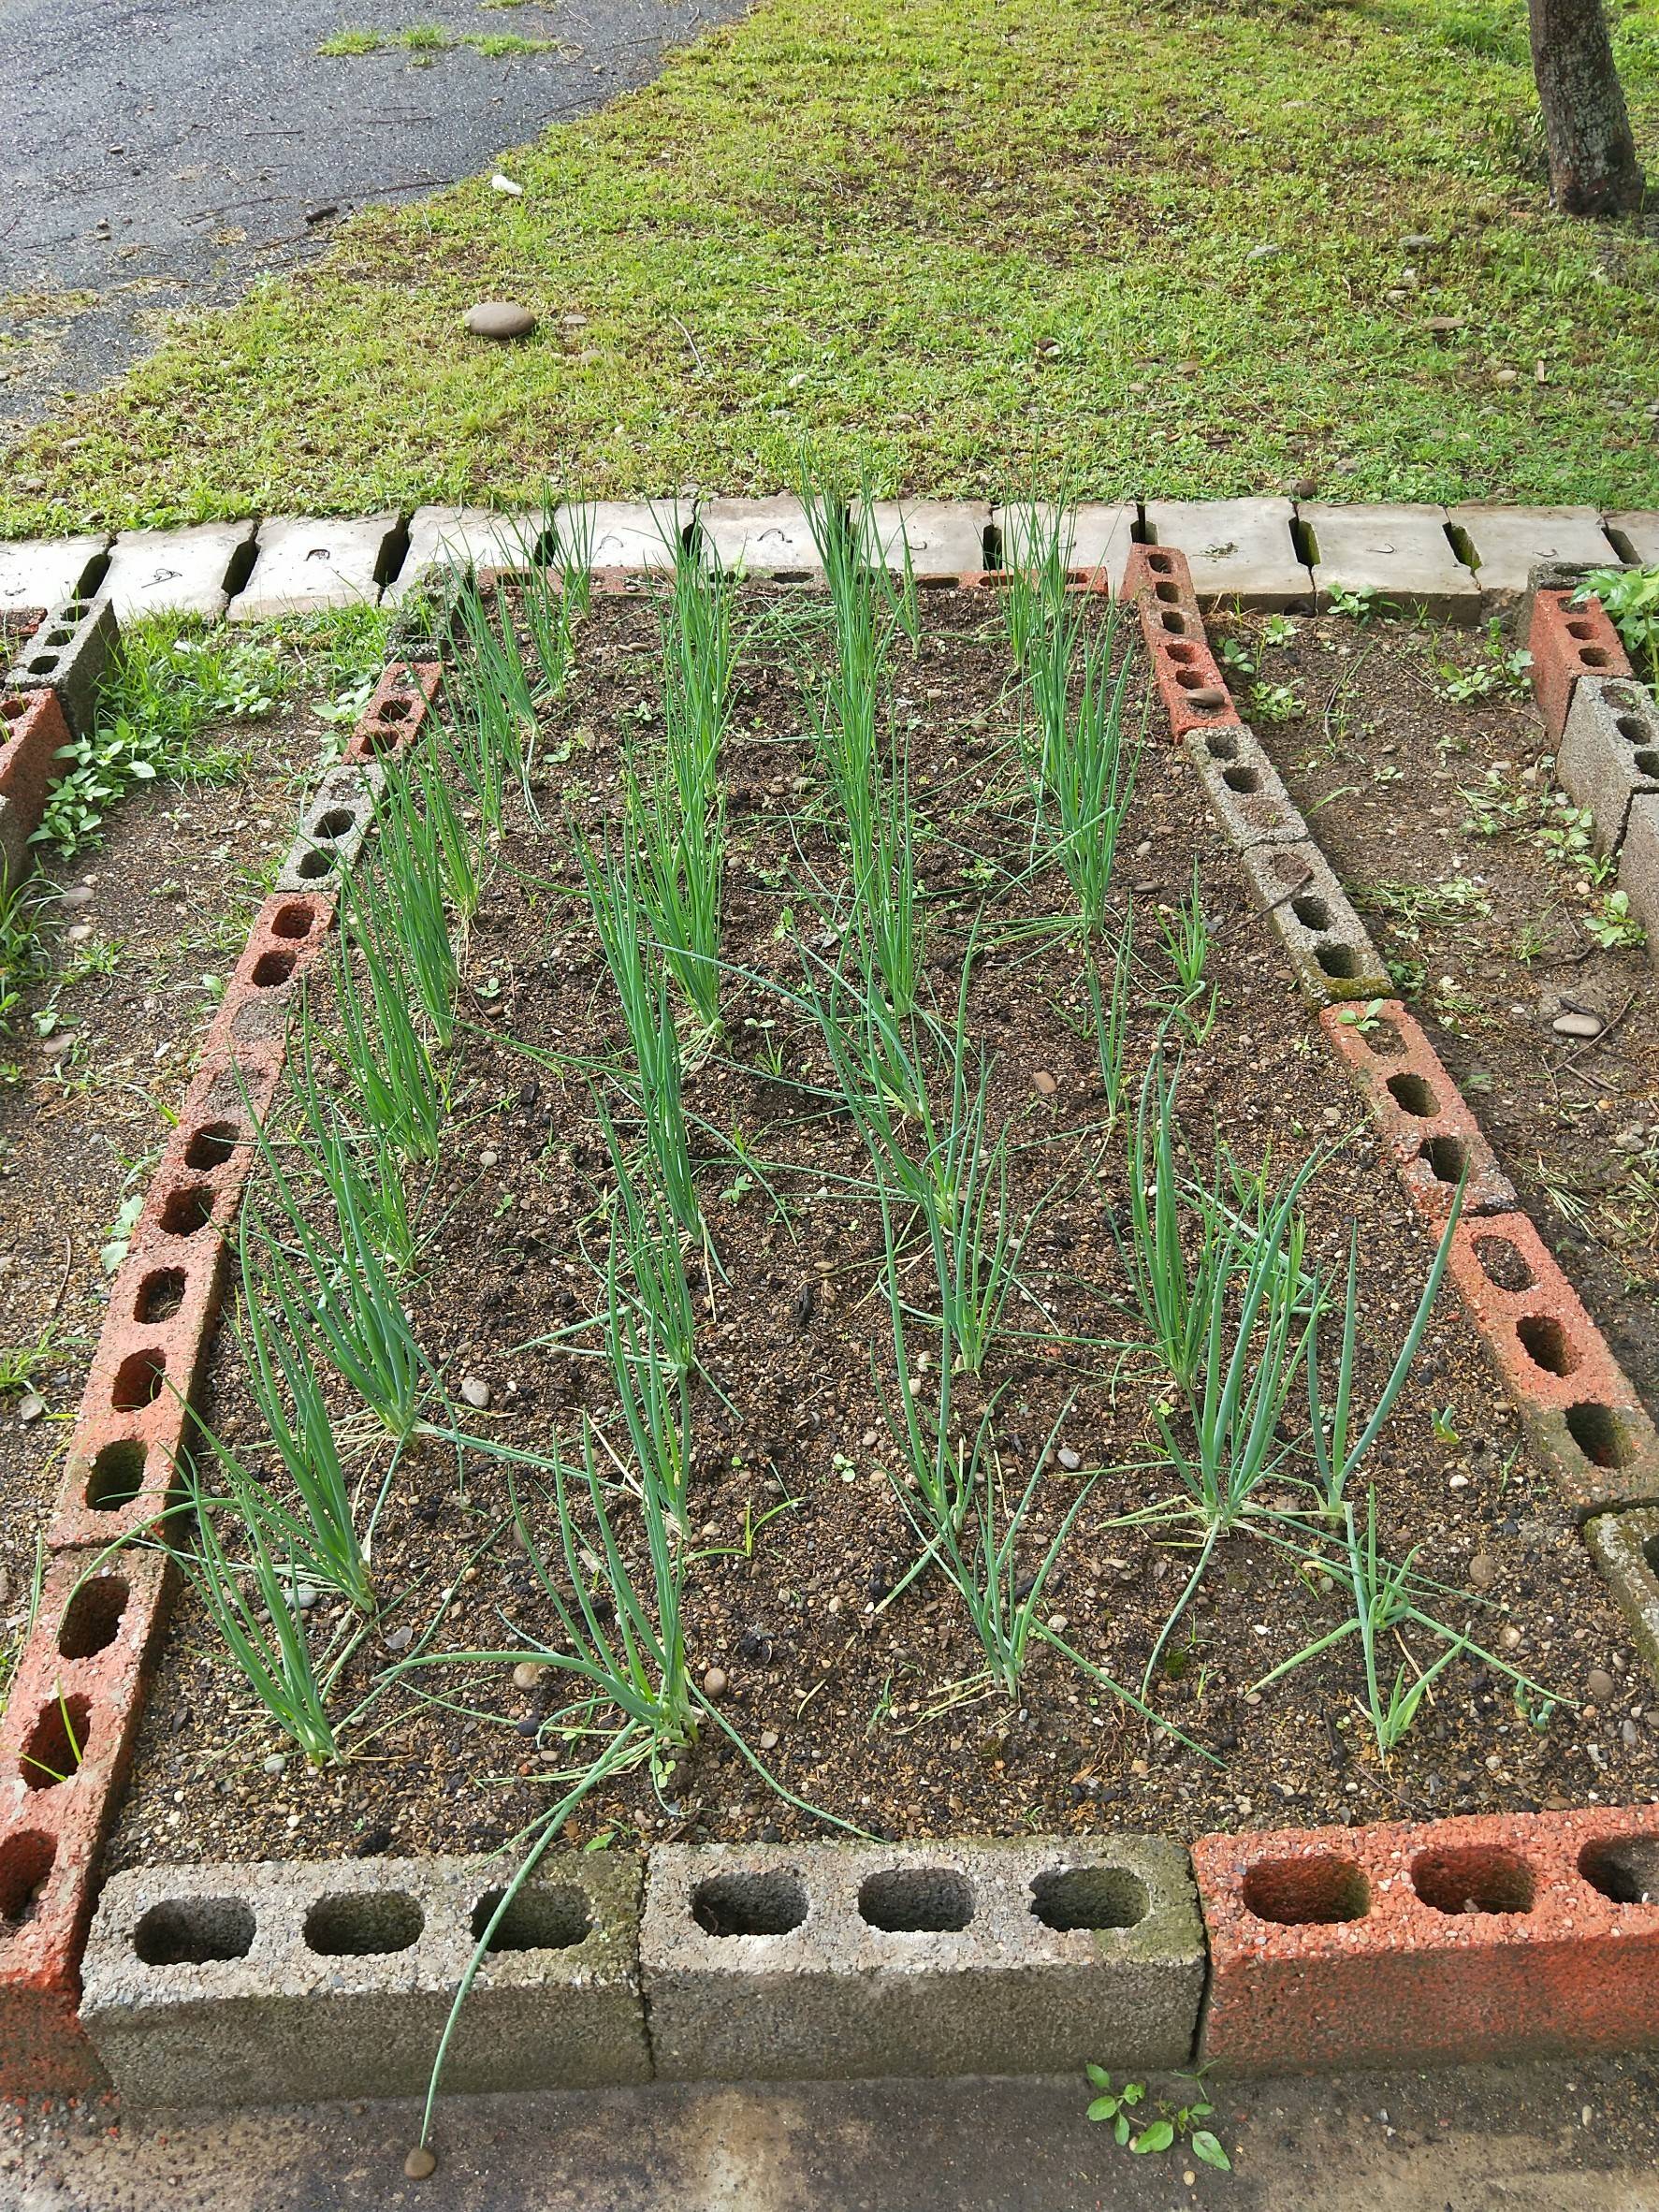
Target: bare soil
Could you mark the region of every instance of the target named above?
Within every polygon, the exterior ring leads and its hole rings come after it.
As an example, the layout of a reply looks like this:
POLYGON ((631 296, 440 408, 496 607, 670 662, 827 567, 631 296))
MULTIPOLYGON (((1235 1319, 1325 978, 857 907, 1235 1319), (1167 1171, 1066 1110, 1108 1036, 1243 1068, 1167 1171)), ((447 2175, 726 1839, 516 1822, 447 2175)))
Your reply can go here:
MULTIPOLYGON (((712 1238, 695 1404, 688 1637, 695 1675, 719 1670, 720 1711, 788 1792, 876 1834, 1294 1826, 1651 1796, 1659 1713, 1577 1533, 1522 1452, 1518 1429, 1451 1292, 1443 1293, 1412 1377, 1369 1463, 1383 1547, 1446 1587, 1433 1610, 1544 1685, 1520 1703, 1506 1676, 1466 1657, 1439 1679, 1415 1728, 1387 1762, 1372 1743, 1354 1638, 1263 1692, 1259 1678, 1343 1621, 1343 1588, 1301 1562, 1297 1451, 1271 1485, 1278 1535, 1227 1538, 1146 1694, 1186 1745, 1050 1653, 1036 1652, 1015 1705, 973 1686, 981 1653, 954 1593, 937 1576, 900 1586, 919 1547, 890 1477, 897 1461, 881 1407, 910 1381, 926 1405, 938 1376, 894 1372, 877 1208, 841 1179, 865 1172, 860 1140, 815 1092, 828 1072, 808 1020, 758 979, 794 984, 823 929, 808 885, 841 881, 834 819, 806 726, 795 662, 825 647, 821 601, 749 587, 743 690, 729 746, 725 1034, 687 1089, 707 1148, 700 1184, 712 1238), (1609 1708, 1586 1701, 1593 1667, 1617 1684, 1609 1708)), ((930 983, 945 1016, 987 884, 1000 938, 973 973, 967 1024, 996 1062, 994 1111, 1014 1122, 1014 1216, 1034 1214, 1019 1303, 981 1382, 960 1381, 967 1425, 990 1396, 1006 1490, 1018 1496, 1053 1433, 1020 1554, 1031 1568, 1090 1479, 1043 1612, 1094 1668, 1135 1688, 1194 1560, 1192 1522, 1145 1512, 1177 1492, 1152 1415, 1157 1375, 1131 1320, 1115 1236, 1127 1196, 1123 1126, 1109 1133, 1092 1036, 1080 1033, 1078 947, 1029 929, 1064 905, 1057 871, 1025 879, 1031 807, 1011 747, 1016 711, 995 600, 929 593, 922 650, 898 663, 895 706, 920 811, 930 983)), ((449 1144, 420 1206, 434 1241, 409 1312, 452 1397, 469 1376, 490 1389, 471 1431, 540 1452, 616 1413, 604 1362, 546 1339, 599 1315, 607 1160, 586 1077, 559 1060, 609 1055, 621 1042, 613 991, 576 889, 566 809, 595 835, 620 815, 619 765, 656 742, 657 622, 646 602, 598 600, 582 631, 575 677, 542 732, 541 816, 514 826, 473 933, 449 1144)), ((255 1713, 198 1604, 186 1599, 169 1632, 111 1862, 493 1848, 541 1812, 571 1752, 547 1735, 556 1677, 519 1689, 505 1660, 426 1670, 377 1694, 341 1766, 313 1776, 255 1713)), ((1117 873, 1141 954, 1128 1062, 1132 1098, 1175 994, 1159 917, 1200 877, 1217 1018, 1184 1054, 1181 1111, 1200 1159, 1219 1135, 1244 1166, 1287 1175, 1315 1148, 1333 1148, 1309 1196, 1310 1254, 1335 1268, 1360 1227, 1364 1400, 1386 1375, 1432 1257, 1207 815, 1186 766, 1150 727, 1117 873)), ((429 1442, 398 1461, 373 1560, 386 1611, 344 1667, 338 1709, 371 1694, 407 1626, 454 1654, 531 1647, 557 1626, 517 1535, 500 1463, 429 1442)), ((793 1837, 821 1831, 707 1724, 661 1799, 638 1772, 588 1799, 569 1826, 580 1841, 793 1837)), ((261 1444, 233 1347, 221 1338, 206 1415, 254 1465, 261 1444)), ((531 1535, 563 1576, 550 1507, 521 1482, 531 1535)), ((1403 726, 1426 716, 1420 684, 1372 677, 1403 726)), ((1385 1660, 1411 1680, 1440 1647, 1414 1631, 1385 1660)), ((325 1599, 312 1614, 320 1646, 345 1626, 325 1599)), ((1480 858, 1503 883, 1514 855, 1502 844, 1480 858)))

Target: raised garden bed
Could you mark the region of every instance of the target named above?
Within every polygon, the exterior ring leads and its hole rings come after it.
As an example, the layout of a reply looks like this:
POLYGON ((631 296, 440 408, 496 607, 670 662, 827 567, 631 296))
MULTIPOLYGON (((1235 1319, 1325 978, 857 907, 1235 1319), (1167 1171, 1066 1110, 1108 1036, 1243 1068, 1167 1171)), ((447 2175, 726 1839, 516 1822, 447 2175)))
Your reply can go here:
MULTIPOLYGON (((683 1483, 660 1534, 681 1580, 687 1742, 596 1782, 564 1829, 575 1841, 796 1838, 837 1823, 893 1837, 1133 1826, 1172 1832, 1517 1809, 1642 1794, 1647 1739, 1579 1706, 1602 1668, 1623 1712, 1647 1709, 1624 1633, 1568 1518, 1529 1460, 1475 1332, 1444 1295, 1387 1422, 1348 1485, 1358 1537, 1411 1569, 1418 1619, 1378 1641, 1376 1717, 1368 1713, 1344 1517, 1320 1506, 1302 1384, 1277 1407, 1259 1479, 1186 1592, 1210 1530, 1171 1463, 1194 1442, 1189 1410, 1138 1315, 1123 1252, 1134 1240, 1130 1149, 1157 1043, 1179 1070, 1178 1210, 1193 1260, 1196 1182, 1237 1222, 1317 1153, 1300 1260, 1341 1302, 1351 1229, 1358 1229, 1356 1406, 1369 1412, 1406 1336, 1435 1248, 1378 1157, 1349 1082, 1330 1057, 1130 660, 1123 706, 1126 753, 1145 730, 1107 904, 1085 954, 1065 868, 1043 859, 1018 733, 1033 722, 993 597, 924 592, 917 642, 895 638, 880 739, 907 760, 924 943, 916 1024, 902 1023, 946 1117, 957 1064, 983 1127, 964 1154, 1008 1168, 980 1244, 1018 1253, 982 1373, 953 1375, 948 1443, 982 1456, 951 1532, 970 1567, 980 1529, 1004 1550, 1000 1623, 1026 1634, 1016 1684, 993 1680, 962 1594, 928 1550, 925 1487, 906 1489, 907 1395, 928 1443, 941 1389, 933 1249, 890 1182, 885 1226, 871 1147, 847 1106, 812 993, 849 1020, 864 998, 832 992, 853 955, 845 818, 810 727, 836 635, 822 593, 744 586, 730 610, 742 641, 719 758, 727 835, 720 1032, 705 1041, 677 995, 701 1230, 655 1242, 682 1251, 695 1325, 695 1370, 663 1403, 685 1424, 683 1483), (1083 976, 1091 962, 1105 1005, 1131 907, 1121 1081, 1111 1098, 1083 976), (1376 1724, 1443 1659, 1411 1725, 1381 1752, 1376 1724), (888 1234, 907 1360, 895 1359, 888 1234)), ((571 1652, 559 1619, 602 1585, 603 1536, 582 1471, 585 1421, 618 1553, 642 1592, 652 1584, 604 1318, 636 1310, 625 1273, 606 1283, 616 1163, 595 1095, 647 1199, 625 1032, 567 822, 614 880, 627 768, 647 779, 663 742, 661 608, 629 594, 595 599, 555 655, 524 790, 509 775, 480 905, 463 941, 436 1157, 402 1179, 419 1251, 396 1288, 426 1361, 418 1429, 394 1451, 324 1363, 319 1384, 364 1513, 380 1492, 367 1606, 355 1608, 308 1567, 296 1621, 323 1666, 340 1759, 312 1771, 256 1710, 199 1595, 186 1597, 167 1637, 110 1863, 490 1848, 534 1827, 596 1739, 572 1737, 571 1680, 539 1664, 571 1652)), ((215 1355, 203 1417, 269 1495, 284 1496, 242 1351, 227 1336, 215 1355)), ((277 1152, 299 1216, 327 1234, 333 1218, 280 1115, 277 1152)), ((326 1057, 341 1012, 326 979, 313 985, 313 1072, 352 1109, 326 1057)), ((505 612, 527 659, 547 603, 509 594, 505 612)), ((1343 1330, 1328 1313, 1319 1339, 1329 1409, 1343 1330)), ((264 1179, 255 1202, 293 1253, 297 1235, 264 1179)), ((1232 1276, 1216 1340, 1230 1351, 1241 1274, 1232 1276)), ((474 711, 464 680, 450 691, 456 728, 474 711)))

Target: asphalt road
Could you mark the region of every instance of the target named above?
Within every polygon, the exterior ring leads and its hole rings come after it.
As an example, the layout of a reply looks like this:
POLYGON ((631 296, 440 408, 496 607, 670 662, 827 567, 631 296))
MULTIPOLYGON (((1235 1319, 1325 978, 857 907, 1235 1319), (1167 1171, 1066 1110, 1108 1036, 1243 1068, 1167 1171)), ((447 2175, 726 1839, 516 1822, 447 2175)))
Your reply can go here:
POLYGON ((0 432, 51 414, 58 393, 104 384, 153 345, 169 310, 231 301, 256 277, 322 250, 334 219, 365 203, 403 200, 488 167, 499 153, 652 76, 666 47, 742 11, 747 0, 572 0, 484 9, 473 0, 4 0, 7 116, 0 163, 0 432), (558 38, 561 51, 490 59, 468 48, 440 51, 423 67, 400 46, 354 57, 320 57, 318 44, 344 26, 392 33, 417 23, 451 32, 558 38))
POLYGON ((1176 2155, 1134 2157, 1084 2119, 1082 2080, 693 2088, 451 2101, 441 2112, 438 2173, 421 2183, 404 2180, 401 2161, 418 2123, 414 2106, 369 2105, 110 2128, 108 2110, 31 2121, 20 2136, 0 2129, 0 2206, 7 2212, 1657 2212, 1659 2198, 1659 2066, 1652 2058, 1215 2086, 1214 2127, 1236 2161, 1227 2176, 1176 2155))

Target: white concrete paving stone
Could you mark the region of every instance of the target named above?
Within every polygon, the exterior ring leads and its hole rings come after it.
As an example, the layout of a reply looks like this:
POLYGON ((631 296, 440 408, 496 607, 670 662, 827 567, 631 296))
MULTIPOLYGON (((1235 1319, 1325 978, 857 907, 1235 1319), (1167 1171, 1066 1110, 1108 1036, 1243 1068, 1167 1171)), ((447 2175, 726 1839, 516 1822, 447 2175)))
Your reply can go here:
POLYGON ((1459 560, 1447 535, 1445 509, 1426 504, 1340 504, 1305 502, 1299 506, 1300 518, 1313 532, 1316 559, 1313 572, 1318 607, 1329 607, 1331 591, 1367 589, 1404 607, 1447 618, 1475 620, 1480 612, 1481 592, 1474 573, 1459 560))
POLYGON ((99 563, 110 542, 109 533, 104 532, 57 540, 32 540, 0 543, 0 612, 47 608, 77 594, 95 563, 99 563))
POLYGON ((540 513, 509 514, 480 508, 458 508, 431 505, 415 509, 409 521, 407 547, 397 575, 384 589, 385 604, 400 604, 422 569, 434 562, 459 560, 476 569, 522 567, 533 557, 544 525, 540 513))
POLYGON ((1484 503, 1463 503, 1448 510, 1449 524, 1465 535, 1473 552, 1477 583, 1489 602, 1524 595, 1531 567, 1545 560, 1608 564, 1620 558, 1602 529, 1598 510, 1590 506, 1505 506, 1484 503))
MULTIPOLYGON (((1106 569, 1112 594, 1119 595, 1139 512, 1137 504, 1084 503, 1068 510, 1070 520, 1065 555, 1067 566, 1074 571, 1106 569)), ((1001 563, 1007 569, 1023 551, 1028 560, 1033 546, 1041 552, 1052 540, 1058 511, 1052 502, 1015 502, 993 510, 992 520, 999 534, 1001 563)))
POLYGON ((226 615, 232 621, 268 618, 378 602, 387 546, 400 528, 400 514, 388 512, 359 519, 278 518, 263 520, 258 529, 255 563, 243 589, 231 600, 226 615))
POLYGON ((1196 595, 1202 606, 1225 600, 1254 608, 1279 610, 1311 601, 1314 580, 1298 555, 1291 531, 1295 509, 1288 498, 1259 497, 1203 502, 1151 502, 1143 509, 1150 542, 1180 550, 1186 558, 1196 595))
POLYGON ((899 571, 904 563, 904 546, 908 544, 912 573, 921 577, 982 573, 986 569, 985 535, 992 516, 988 502, 918 501, 873 502, 859 521, 859 553, 862 560, 899 571))
POLYGON ((112 599, 121 624, 142 616, 160 613, 196 614, 216 619, 225 613, 229 598, 227 584, 235 559, 253 542, 257 525, 254 517, 235 522, 208 522, 169 531, 151 530, 122 532, 117 538, 98 590, 112 599))
POLYGON ((1629 545, 1631 557, 1643 566, 1659 566, 1659 512, 1621 512, 1607 517, 1606 527, 1629 545))
POLYGON ((742 569, 750 574, 817 575, 823 571, 804 502, 792 496, 783 495, 759 500, 713 500, 698 507, 697 525, 706 558, 727 572, 742 569))
POLYGON ((646 502, 592 502, 561 503, 555 511, 554 527, 559 546, 574 550, 584 550, 592 568, 662 569, 674 566, 675 549, 694 514, 694 502, 669 500, 646 502))

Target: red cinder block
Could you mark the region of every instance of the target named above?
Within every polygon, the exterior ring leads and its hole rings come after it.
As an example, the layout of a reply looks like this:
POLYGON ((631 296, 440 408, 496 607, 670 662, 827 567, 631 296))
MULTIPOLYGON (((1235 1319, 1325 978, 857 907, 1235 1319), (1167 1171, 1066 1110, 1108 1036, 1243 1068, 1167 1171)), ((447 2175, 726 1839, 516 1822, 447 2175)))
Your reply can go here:
POLYGON ((1197 625, 1196 634, 1202 635, 1201 620, 1186 557, 1178 548, 1135 544, 1128 548, 1125 569, 1122 598, 1141 610, 1144 620, 1147 604, 1187 614, 1197 625))
POLYGON ((112 1560, 89 1552, 59 1554, 47 1570, 39 1608, 0 1723, 0 2095, 80 2094, 106 2087, 105 2075, 77 2021, 80 1963, 95 1893, 99 1856, 128 1767, 146 1683, 165 1621, 170 1569, 163 1554, 128 1550, 112 1560))
POLYGON ((29 841, 40 822, 50 792, 61 773, 60 752, 70 743, 69 733, 55 692, 46 689, 0 694, 0 857, 7 880, 16 881, 30 866, 29 841))
POLYGON ((1466 1215, 1513 1211, 1518 1205, 1517 1196, 1452 1081, 1418 1024, 1400 1002, 1388 999, 1355 1008, 1327 1008, 1317 1017, 1329 1041, 1353 1071, 1382 1130, 1384 1143, 1416 1208, 1429 1220, 1445 1221, 1461 1177, 1467 1171, 1463 1210, 1466 1215))
MULTIPOLYGON (((83 1410, 77 1421, 48 1532, 48 1546, 54 1550, 113 1543, 145 1534, 182 1493, 181 1462, 195 1423, 186 1404, 167 1391, 152 1404, 130 1412, 83 1410)), ((221 1244, 215 1267, 223 1265, 221 1244)))
POLYGON ((1514 2056, 1618 2050, 1659 2042, 1659 1808, 1646 1806, 1203 1838, 1192 1847, 1193 1863, 1211 1945, 1211 1973, 1201 2054, 1203 2063, 1241 2073, 1454 2063, 1514 2056))
POLYGON ((133 1239, 134 1247, 152 1247, 153 1259, 185 1265, 195 1252, 229 1232, 247 1178, 258 1157, 256 1128, 269 1111, 284 1066, 280 1049, 268 1043, 247 1048, 235 1062, 212 1061, 198 1069, 171 1137, 149 1186, 133 1239))
POLYGON ((1160 696, 1174 741, 1180 743, 1190 730, 1239 724, 1241 719, 1210 648, 1185 557, 1178 549, 1137 545, 1131 546, 1126 565, 1124 597, 1137 609, 1160 696))
POLYGON ((1616 631, 1595 597, 1575 607, 1572 589, 1539 589, 1534 596, 1529 639, 1534 693, 1551 739, 1558 744, 1564 733, 1577 681, 1581 675, 1609 677, 1631 676, 1631 666, 1616 631))
POLYGON ((333 898, 309 892, 296 895, 277 895, 268 899, 257 916, 203 1047, 204 1060, 241 1060, 251 1048, 273 1048, 280 1054, 284 1040, 293 994, 304 972, 320 953, 335 912, 333 898))
POLYGON ((394 757, 407 750, 420 730, 442 679, 442 662, 393 662, 386 668, 342 756, 347 763, 357 764, 394 757))
POLYGON ((1629 1389, 1604 1338, 1527 1215, 1518 1213, 1461 1221, 1453 1240, 1448 1268, 1513 1394, 1541 1404, 1568 1407, 1587 1398, 1612 1404, 1628 1398, 1629 1389))

